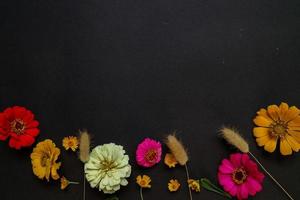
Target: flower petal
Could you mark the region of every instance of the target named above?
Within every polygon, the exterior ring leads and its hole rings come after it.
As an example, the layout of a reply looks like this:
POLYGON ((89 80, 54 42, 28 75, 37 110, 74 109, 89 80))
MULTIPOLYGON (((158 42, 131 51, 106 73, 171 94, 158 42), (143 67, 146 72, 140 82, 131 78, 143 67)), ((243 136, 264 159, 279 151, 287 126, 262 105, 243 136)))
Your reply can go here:
POLYGON ((254 136, 257 137, 261 137, 269 134, 269 128, 259 127, 255 127, 253 130, 254 136))
POLYGON ((299 116, 300 112, 300 110, 295 106, 291 106, 293 107, 290 107, 286 114, 285 119, 285 121, 290 121, 294 119, 298 116, 299 116))
POLYGON ((240 153, 234 153, 236 154, 231 154, 230 157, 230 161, 234 167, 235 168, 237 168, 241 166, 241 162, 242 154, 240 153))
POLYGON ((229 161, 230 160, 224 159, 223 158, 222 163, 219 167, 219 171, 224 174, 230 174, 234 171, 234 167, 232 165, 229 161))
POLYGON ((297 142, 300 143, 300 132, 299 131, 289 130, 288 129, 288 134, 289 134, 295 139, 296 139, 297 142))
POLYGON ((259 116, 261 116, 265 118, 270 121, 273 121, 268 114, 266 109, 262 108, 257 112, 258 117, 259 116))
POLYGON ((296 139, 295 139, 291 136, 290 135, 286 135, 286 137, 287 141, 293 150, 293 151, 298 152, 300 148, 300 144, 298 143, 296 139))
POLYGON ((292 127, 297 127, 299 131, 300 127, 300 116, 298 116, 288 122, 288 126, 291 128, 292 127))
POLYGON ((255 192, 258 192, 262 190, 262 187, 260 183, 256 180, 250 176, 246 178, 248 179, 247 180, 246 183, 245 183, 248 189, 249 194, 253 196, 257 193, 255 192))
POLYGON ((254 121, 254 122, 257 126, 268 127, 272 124, 272 121, 264 117, 260 116, 256 116, 253 121, 254 121))
POLYGON ((241 186, 240 184, 238 195, 237 194, 238 199, 242 199, 240 200, 244 199, 247 199, 248 197, 248 189, 246 185, 247 184, 242 184, 241 186))
POLYGON ((269 152, 271 153, 275 151, 277 143, 277 139, 276 137, 272 137, 264 146, 264 149, 269 152))
POLYGON ((274 121, 278 121, 280 119, 279 116, 279 109, 277 105, 272 105, 268 106, 267 110, 268 114, 274 121))
POLYGON ((256 143, 257 141, 258 146, 264 146, 268 141, 272 139, 273 138, 269 135, 267 135, 260 137, 256 138, 256 143))
POLYGON ((282 102, 279 107, 279 114, 281 119, 283 120, 286 115, 287 111, 288 111, 289 107, 287 103, 282 102))
POLYGON ((30 128, 32 129, 27 129, 25 130, 25 134, 35 137, 39 134, 39 129, 35 128, 30 128))
POLYGON ((290 155, 292 154, 292 150, 291 147, 285 138, 281 138, 280 143, 280 151, 282 155, 290 155))

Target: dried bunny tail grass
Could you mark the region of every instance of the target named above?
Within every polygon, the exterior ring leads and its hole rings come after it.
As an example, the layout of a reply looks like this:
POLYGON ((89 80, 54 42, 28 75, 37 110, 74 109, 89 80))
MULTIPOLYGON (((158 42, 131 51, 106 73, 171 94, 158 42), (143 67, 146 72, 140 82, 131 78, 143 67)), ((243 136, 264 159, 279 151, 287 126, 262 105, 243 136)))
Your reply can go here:
POLYGON ((166 138, 165 143, 168 147, 173 155, 174 155, 175 159, 179 162, 180 165, 185 165, 189 159, 188 156, 187 152, 183 145, 175 136, 176 135, 168 135, 166 138))
POLYGON ((81 131, 79 130, 80 135, 79 136, 79 159, 84 163, 86 163, 89 159, 90 150, 91 138, 89 133, 85 130, 81 131))
POLYGON ((249 151, 249 146, 248 144, 242 136, 235 130, 231 128, 226 127, 222 127, 220 131, 221 132, 220 134, 227 142, 235 147, 240 150, 240 151, 244 153, 248 153, 249 151))

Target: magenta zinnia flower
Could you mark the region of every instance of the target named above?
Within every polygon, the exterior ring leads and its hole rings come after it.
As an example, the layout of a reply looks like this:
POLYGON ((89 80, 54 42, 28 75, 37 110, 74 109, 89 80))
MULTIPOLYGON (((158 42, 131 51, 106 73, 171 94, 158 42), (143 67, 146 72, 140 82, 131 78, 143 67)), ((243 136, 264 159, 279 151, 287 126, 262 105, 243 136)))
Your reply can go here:
POLYGON ((138 164, 139 165, 145 167, 151 167, 157 163, 160 162, 161 158, 162 150, 161 143, 157 141, 153 140, 149 138, 145 138, 138 146, 136 152, 136 160, 138 164))
POLYGON ((240 200, 247 199, 249 195, 254 196, 258 192, 262 190, 262 183, 264 178, 264 174, 259 171, 256 163, 250 159, 247 154, 235 153, 236 154, 231 154, 229 159, 222 159, 222 163, 219 167, 218 175, 219 183, 223 186, 224 190, 230 193, 230 195, 235 196, 240 200))

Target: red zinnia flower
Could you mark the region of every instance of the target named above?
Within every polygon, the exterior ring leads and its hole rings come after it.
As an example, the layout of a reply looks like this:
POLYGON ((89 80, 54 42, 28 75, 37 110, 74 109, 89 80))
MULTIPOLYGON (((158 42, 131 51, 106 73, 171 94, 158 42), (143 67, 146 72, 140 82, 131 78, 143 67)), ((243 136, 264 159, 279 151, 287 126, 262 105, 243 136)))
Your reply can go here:
POLYGON ((0 140, 5 141, 10 136, 9 145, 12 148, 19 149, 23 147, 27 147, 31 146, 34 142, 35 141, 35 137, 39 134, 39 129, 37 128, 39 124, 39 122, 34 119, 34 115, 31 111, 26 109, 26 108, 18 106, 8 108, 3 111, 5 112, 0 113, 0 140))

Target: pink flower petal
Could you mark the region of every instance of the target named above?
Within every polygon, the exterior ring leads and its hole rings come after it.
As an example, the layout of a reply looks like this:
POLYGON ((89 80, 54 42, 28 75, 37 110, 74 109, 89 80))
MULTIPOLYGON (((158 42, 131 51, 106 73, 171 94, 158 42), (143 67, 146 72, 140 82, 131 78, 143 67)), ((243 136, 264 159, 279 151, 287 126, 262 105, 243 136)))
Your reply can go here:
POLYGON ((241 184, 239 187, 239 192, 238 190, 237 198, 240 200, 244 199, 248 199, 248 189, 246 185, 247 184, 241 184))
POLYGON ((234 167, 235 168, 239 168, 241 166, 241 162, 242 154, 240 153, 234 153, 236 154, 231 154, 230 157, 230 161, 234 167))
POLYGON ((234 170, 233 166, 232 165, 229 161, 230 160, 224 159, 223 158, 222 163, 219 167, 219 171, 225 174, 231 174, 234 170))
POLYGON ((235 184, 232 179, 231 175, 226 174, 218 173, 218 178, 220 185, 224 186, 223 187, 226 191, 230 191, 230 190, 235 184))
POLYGON ((248 189, 250 195, 254 196, 256 193, 257 192, 261 191, 262 189, 262 187, 260 183, 256 180, 251 177, 248 177, 246 183, 245 183, 248 189))

